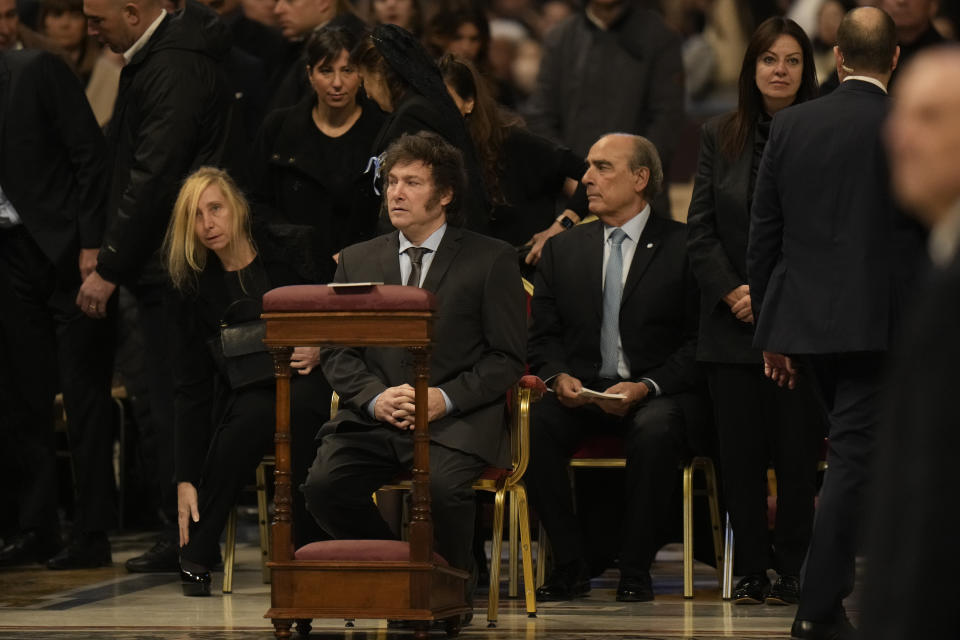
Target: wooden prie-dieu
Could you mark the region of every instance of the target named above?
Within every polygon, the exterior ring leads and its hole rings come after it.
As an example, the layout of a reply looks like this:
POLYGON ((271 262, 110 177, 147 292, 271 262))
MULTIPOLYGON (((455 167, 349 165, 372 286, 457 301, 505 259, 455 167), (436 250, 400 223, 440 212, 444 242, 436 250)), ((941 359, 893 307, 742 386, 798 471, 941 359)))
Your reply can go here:
POLYGON ((300 634, 308 634, 313 618, 363 619, 415 620, 415 638, 427 638, 431 620, 445 620, 448 636, 458 633, 460 615, 468 612, 464 589, 468 573, 448 566, 433 550, 433 528, 430 510, 427 399, 432 328, 436 302, 431 292, 412 287, 374 285, 346 287, 311 285, 276 288, 264 296, 265 343, 274 356, 276 380, 276 425, 275 512, 272 522, 271 607, 264 616, 273 620, 276 638, 289 638, 294 621, 300 634), (290 356, 294 346, 405 347, 411 351, 414 363, 415 413, 412 506, 408 543, 393 541, 334 541, 314 543, 297 551, 293 548, 291 509, 290 356))

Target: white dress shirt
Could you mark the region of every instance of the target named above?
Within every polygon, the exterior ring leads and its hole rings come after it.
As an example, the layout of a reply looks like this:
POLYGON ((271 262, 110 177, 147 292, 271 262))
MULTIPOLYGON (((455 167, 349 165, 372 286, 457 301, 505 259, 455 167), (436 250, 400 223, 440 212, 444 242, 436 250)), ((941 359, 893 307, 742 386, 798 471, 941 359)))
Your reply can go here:
POLYGON ((2 186, 0 186, 0 228, 11 228, 22 224, 22 220, 12 203, 7 197, 3 191, 2 186))
POLYGON ((124 59, 125 64, 128 64, 135 54, 144 47, 160 25, 166 15, 166 11, 162 9, 160 14, 135 43, 127 50, 122 54, 124 59))

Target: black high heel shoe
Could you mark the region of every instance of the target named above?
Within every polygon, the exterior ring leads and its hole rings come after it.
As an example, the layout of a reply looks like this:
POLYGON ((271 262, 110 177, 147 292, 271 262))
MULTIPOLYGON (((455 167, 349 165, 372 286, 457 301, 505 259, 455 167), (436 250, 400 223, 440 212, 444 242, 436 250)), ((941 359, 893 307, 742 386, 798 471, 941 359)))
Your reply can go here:
POLYGON ((209 596, 211 591, 211 576, 209 571, 199 572, 193 572, 181 568, 180 573, 182 590, 185 596, 209 596))

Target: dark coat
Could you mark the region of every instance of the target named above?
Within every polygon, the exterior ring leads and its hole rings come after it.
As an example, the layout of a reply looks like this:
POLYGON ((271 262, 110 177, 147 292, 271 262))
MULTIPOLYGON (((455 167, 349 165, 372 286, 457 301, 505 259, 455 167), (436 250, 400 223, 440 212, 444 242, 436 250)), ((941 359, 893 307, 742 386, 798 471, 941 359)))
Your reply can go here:
POLYGON ((108 282, 134 283, 161 243, 182 180, 196 168, 206 165, 219 166, 241 154, 230 146, 237 142, 230 131, 232 95, 220 62, 229 48, 229 39, 224 26, 215 13, 192 0, 188 0, 184 10, 167 16, 147 43, 124 68, 121 74, 118 96, 108 132, 114 170, 107 208, 107 227, 97 269, 108 282))
POLYGON ((775 115, 758 174, 752 207, 747 256, 748 279, 757 326, 754 345, 765 350, 791 354, 812 354, 886 350, 898 325, 907 286, 902 273, 914 273, 920 247, 913 229, 906 227, 894 206, 881 131, 890 100, 881 89, 865 81, 850 80, 828 96, 785 109, 775 115))
POLYGON ((960 254, 945 268, 934 271, 923 285, 904 335, 892 355, 881 430, 878 439, 872 502, 873 518, 869 523, 868 568, 861 604, 861 637, 882 640, 945 637, 954 634, 958 615, 952 607, 938 607, 928 596, 932 589, 946 588, 958 565, 956 555, 943 552, 955 545, 955 533, 960 523, 960 512, 952 508, 960 488, 955 470, 956 452, 960 447, 960 417, 957 412, 955 367, 960 354, 960 254), (931 573, 930 566, 939 568, 931 573))
MULTIPOLYGON (((521 127, 513 127, 505 140, 499 155, 498 170, 499 185, 504 201, 494 206, 490 234, 515 246, 523 245, 536 233, 548 228, 557 216, 557 201, 563 199, 563 187, 567 178, 579 181, 585 171, 584 160, 565 147, 521 127)), ((589 214, 584 207, 578 207, 581 218, 589 214)))
POLYGON ((78 253, 80 248, 96 248, 100 246, 104 227, 107 165, 104 140, 77 78, 58 56, 39 50, 0 52, 0 185, 16 209, 31 236, 47 257, 63 273, 70 273, 74 280, 78 278, 78 253))
POLYGON ((413 134, 423 131, 430 131, 439 135, 462 152, 468 180, 468 191, 464 200, 465 226, 480 233, 489 234, 491 210, 491 203, 486 190, 480 165, 464 122, 457 112, 453 113, 410 89, 401 99, 383 125, 372 146, 372 156, 380 156, 393 141, 405 134, 413 134))
POLYGON ((581 12, 571 16, 549 33, 545 40, 543 58, 528 114, 531 130, 568 145, 575 153, 585 156, 590 147, 603 134, 618 131, 646 136, 655 144, 664 162, 670 158, 684 120, 684 76, 681 55, 681 38, 655 13, 629 3, 626 11, 605 31, 599 29, 581 12))
POLYGON ((752 347, 753 325, 738 320, 723 299, 732 290, 747 282, 746 263, 747 235, 749 220, 750 181, 754 151, 754 132, 749 136, 742 152, 734 159, 720 149, 722 127, 730 116, 724 115, 707 122, 702 129, 698 166, 688 217, 688 248, 691 265, 701 288, 700 329, 697 356, 701 361, 736 363, 758 363, 761 358, 759 351, 752 347))
MULTIPOLYGON (((526 341, 526 318, 524 297, 515 251, 505 243, 448 225, 422 286, 437 295, 437 315, 434 325, 429 384, 444 390, 455 406, 455 411, 430 425, 430 438, 439 444, 480 457, 491 464, 505 464, 509 459, 510 451, 504 419, 504 396, 523 372, 526 341)), ((365 406, 388 387, 413 382, 412 361, 407 350, 398 348, 368 348, 364 350, 338 349, 329 351, 322 368, 332 387, 341 395, 338 415, 321 429, 320 436, 343 428, 356 429, 358 424, 373 429, 395 429, 376 422, 367 414, 365 406)), ((334 281, 338 282, 380 282, 400 285, 399 231, 344 249, 334 281)))
POLYGON ((374 237, 381 199, 373 190, 373 171, 364 173, 369 157, 369 150, 386 117, 372 101, 365 101, 360 118, 344 136, 349 136, 350 144, 348 150, 340 146, 336 150, 316 144, 319 135, 311 113, 317 98, 312 94, 292 108, 275 111, 266 118, 254 149, 251 171, 252 197, 255 214, 258 218, 309 226, 315 231, 314 238, 320 282, 330 282, 337 267, 331 257, 345 247, 374 237), (347 153, 333 158, 336 152, 347 153))
MULTIPOLYGON (((665 395, 691 390, 700 382, 700 373, 695 361, 699 293, 687 258, 685 225, 651 215, 639 239, 623 290, 619 317, 622 344, 631 368, 631 380, 647 377, 655 381, 665 395)), ((602 312, 603 225, 598 221, 577 226, 548 240, 538 267, 532 304, 532 323, 528 357, 532 371, 545 379, 565 372, 579 379, 588 386, 598 379, 601 362, 600 334, 602 312)))
MULTIPOLYGON (((215 255, 210 254, 205 268, 199 275, 195 286, 185 291, 170 291, 166 303, 169 318, 168 335, 175 386, 175 474, 177 482, 189 481, 198 486, 211 437, 225 415, 234 392, 216 364, 207 341, 218 335, 224 312, 233 301, 229 296, 222 265, 215 255)), ((270 287, 317 283, 311 252, 302 228, 287 226, 256 227, 254 237, 259 253, 257 259, 265 271, 270 287)), ((330 398, 319 398, 320 403, 328 403, 330 398)))

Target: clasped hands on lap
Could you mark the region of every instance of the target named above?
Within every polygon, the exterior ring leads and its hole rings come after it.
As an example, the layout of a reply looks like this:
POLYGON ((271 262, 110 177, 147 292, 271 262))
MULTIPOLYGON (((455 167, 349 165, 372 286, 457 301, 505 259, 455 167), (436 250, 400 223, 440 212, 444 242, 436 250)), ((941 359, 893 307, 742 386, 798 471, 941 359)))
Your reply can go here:
MULTIPOLYGON (((399 386, 391 387, 383 391, 377 399, 374 408, 374 417, 378 420, 389 424, 403 430, 413 430, 415 425, 415 388, 408 384, 404 384, 399 386)), ((428 422, 432 422, 443 417, 447 412, 447 407, 442 393, 438 387, 428 387, 428 422)))
POLYGON ((607 394, 621 394, 626 397, 619 399, 588 397, 580 394, 584 386, 580 380, 562 372, 556 377, 554 390, 560 403, 569 408, 575 408, 593 403, 606 413, 621 417, 627 414, 632 407, 644 400, 650 391, 646 384, 642 382, 631 382, 625 381, 617 383, 602 391, 607 394))

